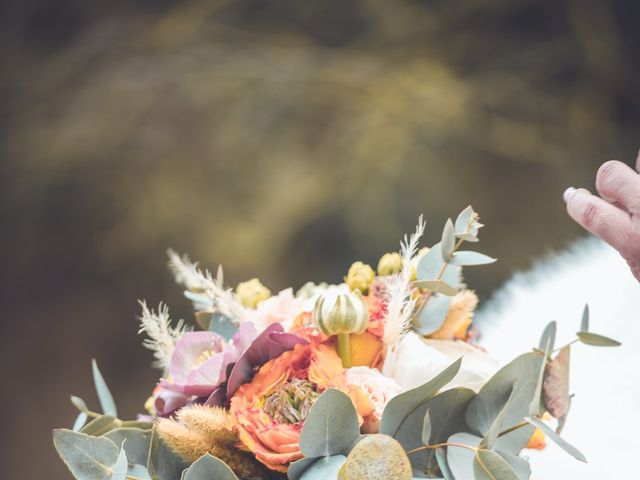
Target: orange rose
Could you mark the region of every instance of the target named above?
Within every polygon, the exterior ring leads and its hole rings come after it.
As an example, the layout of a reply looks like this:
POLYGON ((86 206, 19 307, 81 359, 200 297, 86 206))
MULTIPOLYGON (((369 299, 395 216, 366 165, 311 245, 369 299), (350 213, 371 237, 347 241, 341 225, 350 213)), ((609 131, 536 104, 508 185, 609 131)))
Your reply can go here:
POLYGON ((299 446, 300 434, 307 414, 313 403, 320 393, 328 388, 338 388, 348 394, 353 400, 359 415, 363 417, 371 414, 373 407, 367 396, 360 388, 347 385, 341 360, 333 347, 312 340, 309 344, 298 344, 293 349, 266 363, 260 368, 251 382, 241 386, 231 400, 230 412, 234 419, 241 447, 252 452, 258 460, 269 468, 286 473, 289 463, 302 458, 299 446))

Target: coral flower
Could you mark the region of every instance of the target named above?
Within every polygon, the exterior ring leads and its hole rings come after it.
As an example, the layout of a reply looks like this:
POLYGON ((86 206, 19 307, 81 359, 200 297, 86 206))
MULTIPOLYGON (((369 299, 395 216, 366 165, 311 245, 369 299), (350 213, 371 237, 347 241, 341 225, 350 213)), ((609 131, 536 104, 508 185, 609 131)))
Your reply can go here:
POLYGON ((309 410, 321 392, 328 388, 339 388, 351 397, 360 416, 364 417, 372 414, 373 406, 367 396, 359 387, 347 385, 341 360, 333 347, 317 341, 299 345, 264 364, 256 374, 251 382, 241 386, 231 400, 230 413, 234 417, 241 446, 255 454, 256 458, 271 469, 286 473, 289 463, 302 458, 299 446, 300 434, 309 410))

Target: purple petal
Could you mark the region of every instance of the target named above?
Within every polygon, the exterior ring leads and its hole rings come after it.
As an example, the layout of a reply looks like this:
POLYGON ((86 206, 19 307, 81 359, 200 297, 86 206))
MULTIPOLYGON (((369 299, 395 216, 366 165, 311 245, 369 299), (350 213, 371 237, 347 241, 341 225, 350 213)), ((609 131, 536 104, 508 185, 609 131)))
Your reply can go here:
POLYGON ((243 322, 239 327, 237 332, 233 336, 233 344, 236 350, 238 357, 248 348, 258 335, 255 326, 250 322, 243 322))
POLYGON ((200 331, 185 333, 177 342, 171 360, 169 372, 174 382, 178 384, 185 383, 191 371, 198 367, 198 360, 204 352, 221 352, 224 347, 224 338, 215 332, 200 331))
POLYGON ((221 386, 215 390, 207 399, 203 404, 207 406, 223 406, 226 399, 226 390, 224 386, 221 386))
POLYGON ((190 396, 170 390, 166 390, 162 389, 155 399, 154 405, 157 415, 163 417, 169 416, 178 409, 188 404, 191 398, 190 396))
POLYGON ((286 351, 292 350, 298 344, 305 344, 309 342, 293 334, 285 333, 282 324, 275 323, 266 328, 251 344, 240 357, 232 370, 227 383, 227 400, 230 400, 233 395, 241 385, 248 382, 252 379, 256 369, 264 364, 268 361, 279 356, 286 351))

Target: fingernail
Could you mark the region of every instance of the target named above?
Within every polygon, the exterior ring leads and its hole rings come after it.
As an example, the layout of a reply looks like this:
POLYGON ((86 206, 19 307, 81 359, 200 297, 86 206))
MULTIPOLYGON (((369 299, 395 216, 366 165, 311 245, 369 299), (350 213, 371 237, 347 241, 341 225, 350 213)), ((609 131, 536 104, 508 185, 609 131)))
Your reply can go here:
POLYGON ((564 191, 563 196, 565 203, 568 203, 571 198, 572 198, 576 191, 576 188, 572 187, 569 187, 564 191))

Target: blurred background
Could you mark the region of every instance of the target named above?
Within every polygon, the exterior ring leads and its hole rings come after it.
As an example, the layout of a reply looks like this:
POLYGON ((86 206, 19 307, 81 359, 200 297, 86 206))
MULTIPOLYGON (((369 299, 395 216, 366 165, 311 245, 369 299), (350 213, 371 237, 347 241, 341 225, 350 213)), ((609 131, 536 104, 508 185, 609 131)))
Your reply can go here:
POLYGON ((568 185, 593 187, 594 170, 605 160, 615 158, 631 163, 640 145, 640 2, 585 0, 399 0, 305 1, 266 0, 192 1, 157 0, 18 0, 1 2, 0 151, 0 356, 2 372, 3 478, 69 479, 51 444, 50 428, 71 425, 76 412, 67 399, 73 392, 97 408, 90 372, 90 358, 96 357, 125 417, 139 412, 159 373, 150 368, 151 353, 142 348, 137 332, 138 299, 168 302, 174 317, 191 319, 190 307, 166 269, 165 249, 170 246, 212 268, 223 263, 230 286, 257 275, 274 293, 290 284, 297 288, 307 280, 338 282, 354 259, 376 264, 381 253, 397 249, 402 234, 413 229, 420 212, 428 218, 427 244, 437 241, 444 221, 471 202, 484 218, 481 250, 499 258, 499 263, 467 272, 468 283, 485 299, 511 274, 583 234, 565 215, 561 194, 568 185))

